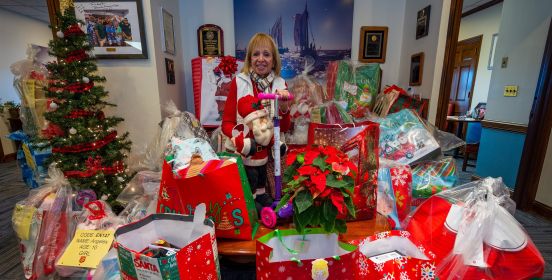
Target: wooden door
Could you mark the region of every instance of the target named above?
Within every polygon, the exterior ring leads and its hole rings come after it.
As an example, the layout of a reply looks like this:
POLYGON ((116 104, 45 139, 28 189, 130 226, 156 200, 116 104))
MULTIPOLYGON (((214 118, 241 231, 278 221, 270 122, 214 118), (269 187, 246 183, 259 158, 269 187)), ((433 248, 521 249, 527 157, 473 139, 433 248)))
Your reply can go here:
POLYGON ((481 47, 482 35, 461 41, 458 43, 455 56, 455 64, 453 74, 453 79, 451 88, 450 101, 455 104, 453 112, 453 115, 464 115, 469 110, 474 86, 477 66, 481 47))

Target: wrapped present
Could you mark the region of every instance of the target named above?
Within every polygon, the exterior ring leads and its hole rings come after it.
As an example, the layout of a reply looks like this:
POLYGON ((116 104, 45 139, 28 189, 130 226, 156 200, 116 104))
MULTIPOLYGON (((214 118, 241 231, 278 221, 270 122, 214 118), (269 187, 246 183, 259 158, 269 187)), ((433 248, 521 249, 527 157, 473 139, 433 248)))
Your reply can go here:
POLYGON ((352 123, 353 119, 339 103, 335 101, 329 101, 314 107, 310 109, 310 119, 312 123, 338 124, 347 123, 352 123))
POLYGON ((397 205, 395 195, 393 189, 391 175, 389 168, 380 168, 378 171, 377 203, 377 212, 387 217, 391 228, 396 229, 400 229, 400 222, 398 216, 397 205))
POLYGON ((327 80, 326 88, 326 92, 327 96, 326 100, 333 100, 334 98, 335 89, 336 85, 338 68, 339 64, 339 61, 330 61, 326 69, 326 82, 327 80))
POLYGON ((15 141, 21 141, 21 146, 16 155, 17 161, 21 169, 23 180, 28 187, 33 188, 39 187, 44 181, 47 176, 47 166, 45 166, 45 162, 51 156, 51 147, 46 146, 46 143, 40 144, 31 144, 28 135, 21 131, 16 131, 8 135, 8 138, 15 141))
POLYGON ((253 198, 241 157, 230 154, 220 154, 221 159, 208 161, 193 165, 174 174, 172 168, 166 162, 163 168, 157 206, 157 213, 171 213, 192 214, 193 206, 201 203, 208 204, 207 214, 215 223, 217 237, 248 240, 253 240, 257 227, 257 214, 253 198))
POLYGON ((192 71, 195 111, 197 117, 204 126, 216 127, 220 126, 222 118, 222 113, 224 109, 232 78, 239 72, 243 66, 243 62, 237 60, 233 57, 229 56, 223 57, 199 57, 192 59, 192 71))
POLYGON ((352 92, 356 94, 356 86, 353 85, 353 68, 352 64, 348 61, 343 60, 338 62, 336 81, 335 83, 334 100, 338 102, 343 108, 348 109, 349 96, 352 92))
POLYGON ((515 204, 510 198, 509 189, 503 184, 501 179, 489 178, 466 184, 434 195, 421 204, 410 216, 406 228, 412 235, 413 239, 417 240, 427 249, 435 253, 436 259, 437 272, 442 279, 526 279, 543 277, 545 263, 537 248, 522 227, 511 214, 515 209, 515 204))
POLYGON ((411 164, 440 153, 440 148, 438 143, 432 135, 427 129, 424 123, 415 112, 408 110, 404 110, 390 115, 385 118, 376 120, 380 123, 380 136, 379 145, 380 157, 395 161, 401 164, 411 164))
POLYGON ((356 217, 360 220, 373 218, 375 213, 376 207, 377 174, 378 164, 378 140, 379 128, 377 123, 367 121, 356 124, 321 124, 311 123, 309 127, 309 145, 313 145, 334 146, 346 153, 353 163, 357 165, 359 172, 355 181, 355 187, 353 199, 356 211, 356 217))
POLYGON ((407 93, 403 89, 395 85, 393 85, 385 88, 381 93, 376 96, 376 100, 372 111, 380 117, 386 117, 391 107, 395 102, 401 93, 407 93))
POLYGON ((186 216, 175 214, 153 214, 140 221, 120 227, 115 233, 115 238, 121 274, 121 279, 129 280, 180 279, 215 279, 220 278, 218 270, 218 255, 213 222, 205 217, 205 205, 196 207, 195 216, 186 216), (158 243, 158 239, 164 239, 158 243), (169 244, 161 246, 159 244, 169 244))
POLYGON ((339 242, 337 234, 327 234, 322 229, 316 228, 310 228, 305 230, 305 234, 300 234, 294 230, 276 230, 258 239, 256 245, 256 260, 257 272, 256 270, 257 279, 326 279, 356 279, 354 265, 358 254, 356 246, 339 242))
POLYGON ((419 115, 422 115, 422 113, 426 105, 427 105, 425 100, 423 100, 410 96, 403 90, 401 92, 389 110, 389 113, 395 113, 400 111, 404 109, 410 109, 414 111, 419 115))
POLYGON ((451 157, 446 157, 438 161, 431 161, 420 163, 412 168, 412 195, 414 199, 424 199, 442 191, 454 187, 458 179, 455 160, 451 157))
POLYGON ((435 254, 429 250, 412 238, 410 232, 394 230, 376 234, 361 241, 358 247, 360 253, 355 266, 357 270, 357 279, 439 279, 436 274, 435 254))

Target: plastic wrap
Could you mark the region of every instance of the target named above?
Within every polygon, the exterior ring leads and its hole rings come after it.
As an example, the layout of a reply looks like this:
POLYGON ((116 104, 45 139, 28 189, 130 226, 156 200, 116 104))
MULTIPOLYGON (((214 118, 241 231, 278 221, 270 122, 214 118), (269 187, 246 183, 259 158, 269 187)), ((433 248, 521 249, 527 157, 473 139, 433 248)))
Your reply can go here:
POLYGON ((446 157, 436 161, 430 161, 424 162, 412 167, 412 194, 415 207, 424 200, 435 194, 445 190, 450 189, 455 186, 458 179, 456 164, 454 158, 450 157, 446 157))
POLYGON ((117 250, 114 248, 112 248, 101 261, 93 276, 92 280, 117 280, 121 279, 117 254, 117 250))
POLYGON ((49 103, 45 95, 44 87, 48 85, 47 76, 48 72, 45 65, 47 54, 47 48, 30 44, 27 49, 27 59, 13 63, 10 67, 11 71, 14 75, 14 80, 13 84, 20 97, 21 103, 21 112, 20 116, 22 123, 23 131, 30 136, 37 136, 46 123, 43 115, 47 110, 49 103))
POLYGON ((165 152, 169 147, 171 138, 176 137, 183 139, 196 138, 200 138, 211 141, 208 135, 194 115, 188 112, 181 112, 172 101, 169 101, 165 107, 167 116, 163 121, 160 128, 155 136, 143 151, 131 155, 129 169, 137 171, 144 170, 161 171, 164 158, 165 152))
POLYGON ((312 108, 309 113, 310 113, 310 121, 313 123, 338 124, 353 123, 353 120, 342 105, 335 101, 329 101, 312 108))
POLYGON ((509 189, 503 184, 502 180, 489 177, 479 181, 472 182, 450 190, 444 191, 437 195, 430 198, 411 214, 407 226, 407 230, 428 249, 433 251, 436 255, 437 262, 437 273, 441 279, 526 279, 543 277, 544 261, 538 250, 520 224, 516 221, 511 212, 515 207, 515 203, 510 199, 509 189))
POLYGON ((437 127, 427 121, 424 120, 424 123, 429 132, 430 132, 438 143, 442 152, 450 151, 457 148, 464 146, 466 142, 455 135, 451 133, 439 130, 437 127))
POLYGON ((389 218, 392 228, 399 229, 400 227, 400 222, 405 219, 410 211, 412 203, 412 171, 408 165, 402 165, 392 161, 380 158, 380 166, 378 170, 378 182, 377 205, 378 212, 389 218))
POLYGON ((301 145, 305 145, 307 142, 308 126, 310 122, 310 109, 318 105, 322 104, 324 95, 322 86, 306 74, 312 70, 312 65, 306 65, 305 70, 291 81, 289 89, 294 95, 294 100, 290 110, 291 117, 294 124, 292 133, 287 135, 286 139, 288 144, 301 145))

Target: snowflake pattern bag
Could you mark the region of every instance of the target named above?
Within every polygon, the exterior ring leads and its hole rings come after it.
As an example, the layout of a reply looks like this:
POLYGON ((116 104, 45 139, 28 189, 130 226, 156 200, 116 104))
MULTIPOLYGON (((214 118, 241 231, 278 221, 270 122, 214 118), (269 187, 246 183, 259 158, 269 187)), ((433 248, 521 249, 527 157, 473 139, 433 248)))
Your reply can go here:
POLYGON ((170 164, 164 163, 158 198, 157 213, 170 213, 193 214, 193 206, 204 202, 207 206, 207 215, 215 222, 217 237, 247 240, 252 240, 258 227, 256 210, 252 194, 241 158, 234 154, 223 153, 219 154, 220 160, 213 160, 197 164, 191 164, 188 168, 180 170, 174 175, 170 164))
POLYGON ((209 219, 205 219, 205 205, 200 205, 196 210, 196 216, 186 216, 175 214, 153 214, 139 221, 120 227, 115 233, 116 244, 122 279, 127 280, 174 280, 183 279, 190 280, 195 279, 199 280, 216 279, 220 278, 218 270, 218 255, 213 222, 209 219), (148 257, 140 252, 159 239, 165 240, 174 246, 180 248, 176 254, 157 258, 148 257))
POLYGON ((456 169, 455 159, 451 157, 446 157, 438 161, 432 161, 421 163, 412 168, 412 195, 415 200, 426 199, 435 194, 454 187, 458 179, 456 169))
MULTIPOLYGON (((305 234, 300 234, 295 230, 276 230, 258 239, 256 247, 256 274, 258 280, 281 279, 308 280, 313 279, 313 275, 320 274, 325 274, 329 276, 327 279, 337 279, 342 280, 355 279, 355 269, 354 265, 358 255, 357 246, 340 242, 339 243, 337 234, 328 234, 319 228, 310 228, 305 230, 305 234)), ((318 279, 326 279, 326 278, 315 278, 318 279)))
POLYGON ((348 155, 352 162, 356 164, 359 172, 355 181, 355 187, 353 196, 353 200, 356 211, 356 220, 363 220, 374 218, 376 208, 377 174, 379 162, 378 161, 378 143, 379 133, 378 124, 368 121, 354 124, 325 124, 311 123, 309 126, 308 145, 326 145, 333 146, 338 148, 348 155))
MULTIPOLYGON (((411 209, 412 201, 412 171, 408 165, 402 165, 386 161, 380 161, 380 168, 378 171, 378 190, 380 186, 384 189, 389 189, 389 192, 393 192, 387 197, 392 197, 394 200, 394 205, 390 205, 389 201, 380 201, 380 196, 378 192, 378 212, 386 215, 379 210, 383 203, 388 207, 385 209, 390 209, 396 206, 396 214, 399 222, 406 218, 411 209)), ((399 227, 399 224, 395 225, 399 227)))
POLYGON ((403 280, 416 279, 430 280, 431 279, 439 279, 436 275, 435 256, 432 252, 427 250, 421 245, 411 238, 411 234, 406 231, 396 231, 383 232, 367 238, 359 243, 359 256, 356 267, 357 271, 357 279, 380 279, 384 280, 397 279, 403 280))

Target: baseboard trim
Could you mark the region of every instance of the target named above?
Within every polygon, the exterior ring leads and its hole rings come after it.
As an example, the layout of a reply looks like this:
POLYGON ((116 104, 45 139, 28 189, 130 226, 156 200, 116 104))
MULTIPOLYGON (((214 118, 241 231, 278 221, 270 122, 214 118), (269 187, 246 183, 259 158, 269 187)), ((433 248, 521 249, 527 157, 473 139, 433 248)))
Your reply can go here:
POLYGON ((532 211, 536 213, 540 216, 548 220, 552 220, 552 207, 549 206, 537 201, 534 201, 532 207, 532 211))
POLYGON ((9 153, 11 154, 4 155, 4 156, 1 160, 1 162, 7 162, 16 160, 16 153, 9 153))

